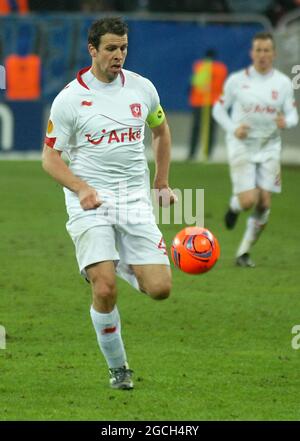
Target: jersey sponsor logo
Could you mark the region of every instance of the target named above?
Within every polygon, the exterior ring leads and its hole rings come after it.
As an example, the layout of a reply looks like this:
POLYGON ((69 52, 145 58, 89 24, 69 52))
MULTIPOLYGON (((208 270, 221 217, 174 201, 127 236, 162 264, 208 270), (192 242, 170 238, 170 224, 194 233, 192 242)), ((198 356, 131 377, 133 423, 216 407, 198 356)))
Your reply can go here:
POLYGON ((50 134, 52 133, 54 127, 53 123, 49 118, 47 128, 47 133, 50 134))
POLYGON ((83 100, 81 103, 82 106, 92 106, 93 102, 92 104, 92 101, 83 100))
POLYGON ((272 90, 272 98, 273 100, 277 100, 278 98, 278 91, 274 90, 272 90))
POLYGON ((55 137, 47 137, 46 135, 44 142, 48 147, 53 148, 55 144, 57 138, 55 137))
POLYGON ((142 116, 141 108, 141 104, 137 103, 133 103, 135 104, 131 104, 130 107, 132 115, 137 118, 142 116))
POLYGON ((256 104, 258 105, 246 105, 242 106, 244 113, 253 113, 268 114, 272 114, 277 113, 277 109, 271 106, 263 106, 256 104))
POLYGON ((134 142, 139 141, 141 138, 141 129, 137 129, 135 132, 131 126, 130 128, 120 132, 115 131, 117 130, 111 130, 113 131, 107 133, 105 128, 101 131, 102 135, 98 138, 95 138, 90 135, 92 134, 85 134, 85 138, 86 137, 88 142, 94 145, 100 145, 104 139, 105 138, 107 138, 107 144, 115 143, 134 142))
POLYGON ((245 84, 243 84, 242 87, 242 89, 248 89, 251 87, 249 85, 245 84))

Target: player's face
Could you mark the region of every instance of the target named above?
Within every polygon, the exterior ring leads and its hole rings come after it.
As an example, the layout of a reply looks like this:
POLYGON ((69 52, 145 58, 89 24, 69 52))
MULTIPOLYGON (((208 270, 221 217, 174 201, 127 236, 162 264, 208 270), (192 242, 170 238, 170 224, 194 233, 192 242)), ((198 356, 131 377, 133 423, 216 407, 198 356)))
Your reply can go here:
POLYGON ((127 35, 120 36, 118 35, 107 33, 101 37, 99 46, 96 50, 92 45, 89 45, 89 50, 93 60, 93 72, 99 80, 106 82, 111 82, 118 76, 124 63, 127 54, 128 40, 127 35))
POLYGON ((256 70, 261 73, 265 73, 272 69, 274 58, 275 60, 275 52, 272 40, 270 39, 258 39, 253 41, 252 48, 250 53, 253 64, 256 70))

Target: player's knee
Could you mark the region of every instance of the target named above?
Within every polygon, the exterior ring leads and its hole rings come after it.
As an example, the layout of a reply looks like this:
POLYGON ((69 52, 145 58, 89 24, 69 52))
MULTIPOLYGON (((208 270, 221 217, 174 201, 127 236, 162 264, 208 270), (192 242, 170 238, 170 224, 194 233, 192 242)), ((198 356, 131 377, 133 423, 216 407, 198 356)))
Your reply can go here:
POLYGON ((255 199, 254 195, 248 195, 248 196, 241 199, 240 204, 243 210, 248 210, 254 207, 256 203, 256 197, 255 199))
POLYGON ((116 296, 116 287, 114 281, 106 280, 99 280, 96 278, 95 280, 91 280, 93 290, 93 294, 94 298, 100 300, 98 301, 112 299, 116 296))
POLYGON ((162 300, 166 299, 170 296, 171 290, 171 281, 165 281, 162 283, 157 283, 153 284, 149 287, 148 292, 152 299, 157 300, 162 300))

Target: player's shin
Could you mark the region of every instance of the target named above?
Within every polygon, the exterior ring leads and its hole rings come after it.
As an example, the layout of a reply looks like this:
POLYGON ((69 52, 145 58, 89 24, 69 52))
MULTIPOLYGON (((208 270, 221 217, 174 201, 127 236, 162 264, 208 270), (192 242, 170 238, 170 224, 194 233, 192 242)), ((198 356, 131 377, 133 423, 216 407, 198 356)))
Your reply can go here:
POLYGON ((237 257, 241 256, 246 253, 249 253, 250 249, 258 239, 268 221, 270 213, 270 209, 266 209, 262 211, 256 210, 248 219, 246 229, 236 255, 237 257))
POLYGON ((119 368, 127 364, 126 355, 121 335, 121 329, 120 318, 117 306, 109 313, 101 313, 97 311, 91 305, 90 314, 96 333, 98 342, 100 349, 104 356, 109 368, 119 368))

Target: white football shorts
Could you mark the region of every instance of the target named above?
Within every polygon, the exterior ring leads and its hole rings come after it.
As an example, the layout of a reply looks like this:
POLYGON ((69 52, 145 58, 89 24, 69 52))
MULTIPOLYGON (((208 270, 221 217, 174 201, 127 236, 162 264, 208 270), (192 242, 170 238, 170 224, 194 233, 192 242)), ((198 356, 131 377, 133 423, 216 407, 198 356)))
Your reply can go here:
POLYGON ((238 194, 252 189, 259 188, 270 192, 279 193, 281 192, 281 171, 279 147, 276 146, 278 150, 271 151, 269 150, 251 150, 251 145, 249 142, 248 148, 241 148, 242 143, 235 140, 231 145, 229 149, 229 158, 230 174, 233 187, 233 193, 238 194))
POLYGON ((230 172, 233 188, 233 193, 238 194, 252 189, 259 188, 270 192, 279 193, 281 192, 281 180, 280 161, 274 159, 270 159, 264 162, 258 163, 253 162, 246 159, 239 161, 230 164, 230 172))
POLYGON ((85 277, 87 277, 85 268, 92 264, 105 261, 113 261, 120 266, 151 264, 161 264, 170 265, 165 244, 161 233, 156 223, 144 224, 98 225, 95 226, 93 222, 89 226, 89 216, 86 217, 86 230, 78 234, 72 234, 72 228, 67 228, 70 234, 75 246, 77 260, 80 272, 85 277))

